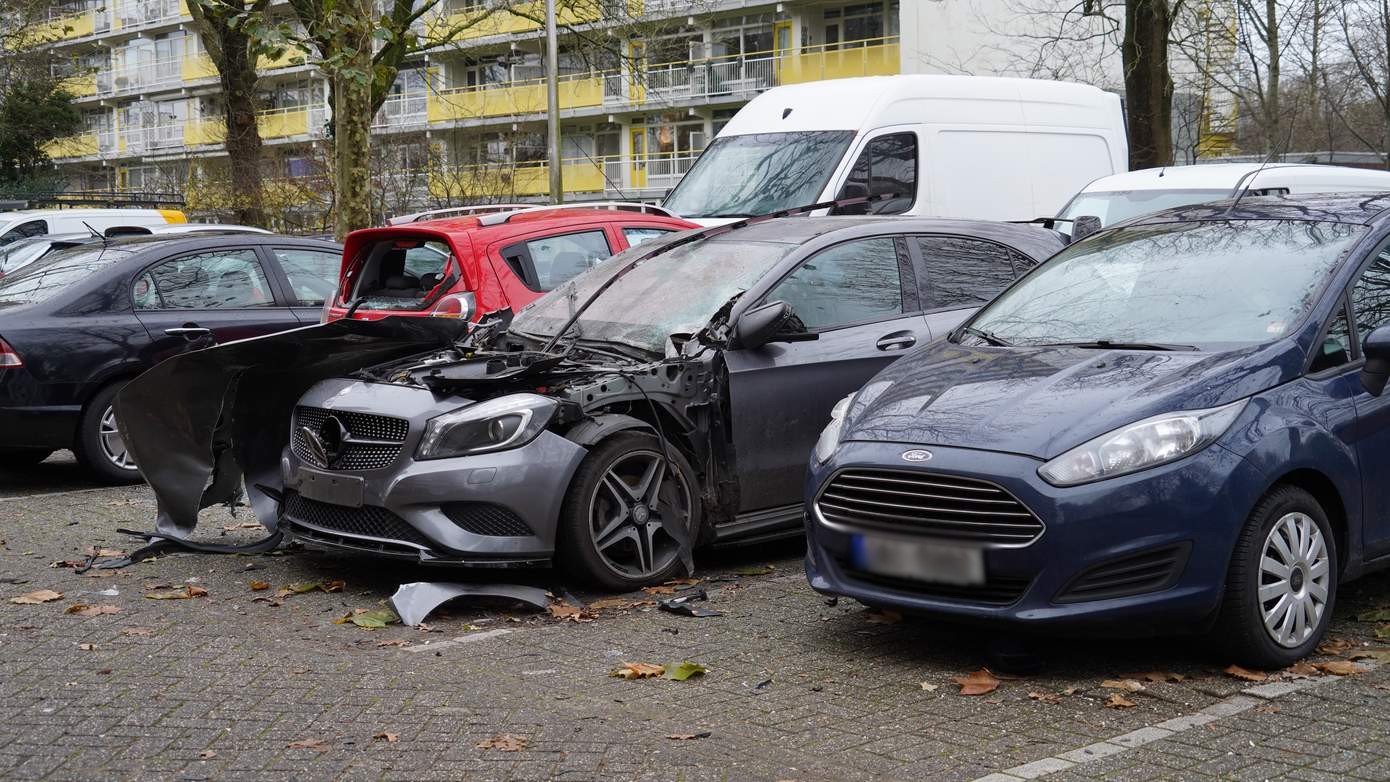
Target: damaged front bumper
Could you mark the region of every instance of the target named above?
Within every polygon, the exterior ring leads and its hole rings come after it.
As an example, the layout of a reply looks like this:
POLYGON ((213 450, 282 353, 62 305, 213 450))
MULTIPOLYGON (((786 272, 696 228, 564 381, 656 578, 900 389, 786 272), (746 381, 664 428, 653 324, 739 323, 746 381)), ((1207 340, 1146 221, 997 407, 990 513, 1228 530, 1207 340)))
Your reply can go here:
POLYGON ((300 400, 293 414, 290 443, 281 454, 280 474, 284 489, 279 511, 279 527, 292 537, 311 545, 436 564, 506 567, 548 564, 554 551, 557 523, 568 484, 587 450, 553 431, 545 431, 524 446, 506 450, 452 458, 416 459, 415 455, 429 419, 448 409, 439 395, 425 388, 333 378, 316 384, 300 400), (333 454, 316 448, 310 433, 324 427, 340 428, 348 435, 333 454))

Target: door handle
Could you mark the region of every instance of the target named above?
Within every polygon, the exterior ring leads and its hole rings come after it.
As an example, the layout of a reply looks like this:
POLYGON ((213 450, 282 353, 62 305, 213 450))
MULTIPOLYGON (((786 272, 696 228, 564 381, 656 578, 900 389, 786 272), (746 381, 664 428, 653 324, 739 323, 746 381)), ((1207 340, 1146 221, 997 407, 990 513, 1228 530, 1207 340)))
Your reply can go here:
POLYGON ((165 334, 171 336, 181 336, 187 339, 191 340, 210 335, 211 329, 189 325, 181 327, 164 329, 165 334))
POLYGON ((906 331, 901 331, 888 334, 880 338, 876 343, 876 347, 882 351, 900 350, 908 348, 915 344, 916 340, 914 333, 906 331))

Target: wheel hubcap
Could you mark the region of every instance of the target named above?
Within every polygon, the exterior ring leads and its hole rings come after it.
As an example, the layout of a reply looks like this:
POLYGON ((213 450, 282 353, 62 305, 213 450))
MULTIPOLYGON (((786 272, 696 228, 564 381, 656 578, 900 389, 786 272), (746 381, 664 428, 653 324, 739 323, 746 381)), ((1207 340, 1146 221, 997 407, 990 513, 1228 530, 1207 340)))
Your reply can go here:
POLYGON ((684 477, 679 470, 671 469, 662 453, 651 451, 636 451, 622 456, 607 468, 590 502, 589 512, 591 540, 605 565, 619 575, 636 578, 647 577, 668 567, 687 544, 691 514, 691 493, 684 477))
POLYGON ((1296 647, 1308 640, 1319 626, 1326 608, 1330 583, 1331 567, 1329 552, 1320 529, 1310 516, 1302 513, 1290 513, 1279 519, 1270 531, 1264 543, 1260 566, 1258 597, 1264 627, 1271 638, 1283 647, 1296 647))
POLYGON ((101 417, 99 425, 99 440, 105 456, 112 464, 121 469, 133 471, 138 468, 126 448, 123 438, 117 426, 113 406, 108 406, 101 417))

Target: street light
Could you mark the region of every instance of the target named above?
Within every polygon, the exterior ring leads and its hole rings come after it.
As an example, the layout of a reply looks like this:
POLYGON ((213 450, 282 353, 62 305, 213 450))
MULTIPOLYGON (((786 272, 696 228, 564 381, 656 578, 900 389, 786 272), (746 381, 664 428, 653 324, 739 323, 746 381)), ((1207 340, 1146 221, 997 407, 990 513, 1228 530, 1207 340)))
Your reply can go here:
POLYGON ((556 205, 563 201, 559 116, 556 0, 546 0, 546 60, 548 116, 547 121, 547 140, 549 163, 549 185, 551 202, 556 205))

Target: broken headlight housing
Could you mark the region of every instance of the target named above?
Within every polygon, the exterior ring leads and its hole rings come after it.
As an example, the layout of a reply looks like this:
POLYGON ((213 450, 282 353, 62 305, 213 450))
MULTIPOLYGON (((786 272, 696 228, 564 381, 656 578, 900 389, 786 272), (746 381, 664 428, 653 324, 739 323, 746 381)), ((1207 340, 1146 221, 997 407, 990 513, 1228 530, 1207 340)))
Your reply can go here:
POLYGON ((437 416, 429 420, 417 451, 417 459, 431 459, 464 456, 516 448, 531 442, 546 428, 558 407, 555 399, 534 394, 523 393, 504 396, 478 403, 437 416))
POLYGON ((846 415, 855 395, 851 393, 835 404, 831 411, 831 420, 822 432, 815 446, 813 454, 816 464, 822 464, 829 459, 839 443, 846 415))
POLYGON ((1051 460, 1038 469, 1039 475, 1050 484, 1061 487, 1078 485, 1140 471, 1178 460, 1209 445, 1223 435, 1243 410, 1247 400, 1242 400, 1215 408, 1169 413, 1151 417, 1120 428, 1074 447, 1051 460))

